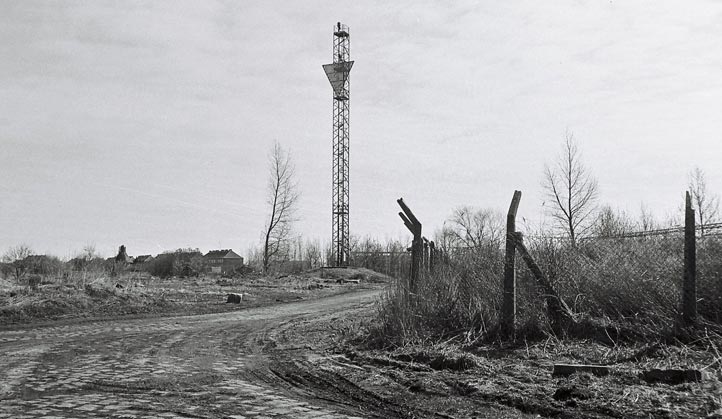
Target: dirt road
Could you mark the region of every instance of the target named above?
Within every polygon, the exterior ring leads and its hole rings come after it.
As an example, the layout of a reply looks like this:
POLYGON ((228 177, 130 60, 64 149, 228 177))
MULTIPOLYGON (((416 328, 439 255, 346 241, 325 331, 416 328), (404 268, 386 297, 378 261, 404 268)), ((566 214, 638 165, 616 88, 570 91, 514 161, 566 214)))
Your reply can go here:
POLYGON ((236 312, 194 316, 125 320, 111 320, 0 331, 0 418, 146 417, 151 418, 262 418, 412 417, 411 413, 357 387, 326 366, 336 362, 319 349, 321 335, 307 334, 315 321, 328 327, 329 322, 368 309, 380 291, 372 290, 315 300, 282 304, 236 312), (304 325, 304 337, 297 333, 299 325, 304 325))

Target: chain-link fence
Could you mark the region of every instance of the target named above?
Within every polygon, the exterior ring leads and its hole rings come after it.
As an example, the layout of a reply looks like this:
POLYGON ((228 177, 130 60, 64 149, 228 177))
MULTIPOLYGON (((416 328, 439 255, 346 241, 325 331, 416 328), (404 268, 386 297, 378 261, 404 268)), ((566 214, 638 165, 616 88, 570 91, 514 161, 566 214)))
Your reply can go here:
POLYGON ((411 263, 411 256, 410 252, 404 251, 390 251, 377 250, 373 251, 359 251, 351 252, 350 265, 353 266, 366 268, 396 278, 405 278, 409 276, 411 263))
MULTIPOLYGON (((575 312, 583 312, 595 316, 630 319, 659 317, 674 318, 680 314, 684 271, 684 232, 678 228, 631 233, 614 237, 590 237, 580 240, 575 244, 564 238, 536 237, 525 239, 531 253, 560 295, 575 312)), ((722 319, 722 236, 707 235, 697 238, 697 290, 698 314, 711 321, 719 323, 722 319)), ((526 283, 535 283, 531 274, 524 265, 516 267, 521 291, 524 292, 526 283)))
MULTIPOLYGON (((584 312, 594 316, 602 316, 614 318, 629 318, 662 314, 669 316, 676 314, 680 300, 684 241, 681 234, 655 236, 602 238, 590 238, 580 241, 574 245, 567 240, 543 238, 532 241, 529 246, 530 251, 551 282, 553 286, 574 312, 584 312)), ((524 281, 533 281, 528 270, 522 267, 518 275, 524 281)))
POLYGON ((712 235, 707 235, 697 240, 697 285, 698 307, 699 313, 708 319, 717 323, 722 324, 722 234, 716 234, 712 235))

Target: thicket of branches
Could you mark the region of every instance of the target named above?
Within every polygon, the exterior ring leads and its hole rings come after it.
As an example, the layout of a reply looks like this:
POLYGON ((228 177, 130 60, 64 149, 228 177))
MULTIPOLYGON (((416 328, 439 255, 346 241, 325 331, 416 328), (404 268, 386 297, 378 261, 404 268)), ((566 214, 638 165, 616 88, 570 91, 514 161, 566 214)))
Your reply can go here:
POLYGON ((51 255, 39 255, 29 246, 22 244, 7 249, 0 259, 0 272, 4 278, 20 285, 27 285, 35 289, 43 279, 67 279, 74 276, 84 278, 90 275, 104 275, 112 273, 113 265, 99 256, 92 245, 87 245, 71 259, 66 261, 51 255))

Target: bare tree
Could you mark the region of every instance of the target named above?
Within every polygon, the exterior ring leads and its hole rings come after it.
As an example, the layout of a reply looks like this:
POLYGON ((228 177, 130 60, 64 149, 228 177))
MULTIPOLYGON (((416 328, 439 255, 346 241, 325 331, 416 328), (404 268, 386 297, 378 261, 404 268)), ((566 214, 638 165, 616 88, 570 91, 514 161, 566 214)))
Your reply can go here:
POLYGON ((99 264, 100 256, 97 252, 96 248, 94 244, 87 244, 72 261, 73 266, 75 270, 85 272, 93 269, 90 268, 100 268, 99 264))
POLYGON ((598 193, 598 185, 596 180, 583 163, 572 133, 566 132, 562 152, 553 168, 546 164, 545 169, 543 185, 547 192, 548 197, 553 203, 550 207, 550 214, 568 235, 574 247, 578 236, 590 228, 592 216, 595 210, 598 193))
POLYGON ((443 233, 449 237, 457 246, 462 246, 468 248, 480 248, 485 245, 491 244, 495 246, 502 236, 502 217, 500 213, 487 209, 477 209, 467 206, 462 206, 454 210, 444 227, 443 233))
POLYGON ((650 231, 658 228, 658 224, 653 215, 650 209, 643 203, 640 206, 640 216, 639 227, 644 231, 650 231))
POLYGON ((304 247, 305 253, 305 258, 309 263, 311 268, 316 268, 321 266, 321 262, 322 256, 321 246, 318 240, 307 240, 304 247))
POLYGON ((20 245, 9 248, 2 257, 2 261, 7 265, 4 266, 5 270, 13 275, 16 281, 20 280, 30 267, 30 263, 27 258, 33 254, 33 252, 29 246, 22 244, 20 245))
POLYGON ((593 225, 593 235, 599 237, 616 237, 634 231, 635 224, 625 212, 613 209, 610 205, 605 205, 599 210, 593 225))
POLYGON ((275 142, 269 157, 270 166, 268 188, 268 203, 270 212, 264 232, 263 273, 267 274, 271 260, 288 253, 291 235, 291 229, 299 196, 295 179, 295 169, 289 153, 281 147, 279 143, 275 142))
POLYGON ((699 167, 695 167, 689 174, 689 188, 693 205, 696 208, 700 225, 700 235, 705 236, 705 224, 716 221, 719 211, 719 196, 710 194, 707 189, 705 173, 699 167))

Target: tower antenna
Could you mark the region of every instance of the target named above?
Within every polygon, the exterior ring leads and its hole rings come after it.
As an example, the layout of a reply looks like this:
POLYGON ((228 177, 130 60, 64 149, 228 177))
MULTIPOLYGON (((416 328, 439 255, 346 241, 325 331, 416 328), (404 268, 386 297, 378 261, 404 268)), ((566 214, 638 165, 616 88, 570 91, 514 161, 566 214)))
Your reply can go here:
POLYGON ((339 22, 334 26, 333 37, 333 62, 322 66, 333 89, 333 129, 332 140, 333 144, 332 183, 332 260, 328 262, 333 266, 342 267, 348 266, 350 251, 349 222, 349 133, 350 85, 349 74, 354 62, 350 60, 350 38, 348 26, 339 22))

